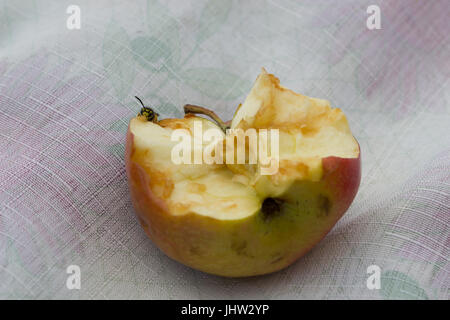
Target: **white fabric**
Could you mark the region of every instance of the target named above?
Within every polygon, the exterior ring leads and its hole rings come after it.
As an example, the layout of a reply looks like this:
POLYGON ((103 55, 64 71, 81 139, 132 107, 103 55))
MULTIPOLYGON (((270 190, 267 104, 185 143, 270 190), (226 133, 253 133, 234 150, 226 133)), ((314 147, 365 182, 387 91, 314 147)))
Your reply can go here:
POLYGON ((449 80, 450 72, 449 1, 255 1, 76 1, 81 10, 81 30, 67 30, 67 2, 43 1, 2 1, 0 12, 0 298, 16 299, 31 298, 148 298, 157 299, 218 298, 417 299, 449 299, 450 200, 450 137, 449 80), (123 157, 125 134, 128 122, 139 110, 135 94, 165 117, 182 115, 182 105, 189 103, 213 107, 223 119, 230 118, 238 103, 242 102, 261 67, 278 76, 286 87, 308 95, 327 99, 344 111, 361 146, 363 171, 361 187, 351 208, 326 238, 309 253, 289 268, 271 275, 244 279, 224 279, 192 270, 168 258, 146 237, 133 212, 128 193, 123 157), (381 8, 381 30, 370 30, 366 27, 367 7, 375 3, 381 8), (81 272, 81 290, 69 290, 66 286, 68 265, 79 265, 81 272), (381 290, 369 290, 366 285, 370 264, 381 267, 381 290))

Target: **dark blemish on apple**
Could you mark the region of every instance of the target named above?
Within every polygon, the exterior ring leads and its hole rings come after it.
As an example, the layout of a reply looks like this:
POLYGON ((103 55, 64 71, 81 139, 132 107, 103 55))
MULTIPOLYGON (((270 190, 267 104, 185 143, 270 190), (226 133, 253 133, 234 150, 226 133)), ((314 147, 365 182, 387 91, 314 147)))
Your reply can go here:
POLYGON ((148 227, 148 225, 142 218, 138 217, 138 219, 141 225, 144 229, 147 229, 148 227))
POLYGON ((200 256, 201 254, 200 248, 195 246, 193 246, 189 248, 190 253, 194 255, 200 256))
POLYGON ((275 264, 279 262, 283 259, 283 257, 279 257, 277 258, 271 262, 271 264, 275 264))
POLYGON ((266 198, 263 202, 262 204, 261 211, 263 215, 263 219, 266 220, 270 219, 280 214, 284 201, 279 199, 271 198, 266 198))
POLYGON ((280 253, 273 254, 272 257, 273 260, 269 263, 271 264, 273 264, 277 263, 283 259, 283 254, 279 252, 280 253))
POLYGON ((331 202, 327 196, 323 195, 319 195, 317 199, 318 207, 318 217, 324 217, 329 215, 331 208, 331 202))
POLYGON ((236 252, 236 254, 240 256, 244 256, 250 258, 254 258, 254 256, 247 251, 248 247, 247 245, 247 241, 243 240, 241 241, 237 240, 239 241, 233 241, 231 245, 231 249, 236 252))
POLYGON ((247 242, 245 241, 233 241, 231 245, 231 249, 234 251, 239 255, 244 255, 244 252, 247 246, 247 242))

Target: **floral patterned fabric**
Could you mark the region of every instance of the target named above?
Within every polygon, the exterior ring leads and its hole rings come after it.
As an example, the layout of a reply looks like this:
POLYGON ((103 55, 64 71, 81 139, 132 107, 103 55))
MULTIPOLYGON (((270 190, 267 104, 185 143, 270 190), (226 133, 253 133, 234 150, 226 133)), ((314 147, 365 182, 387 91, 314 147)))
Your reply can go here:
POLYGON ((77 1, 81 14, 81 29, 67 29, 67 4, 58 0, 1 1, 0 11, 0 298, 17 299, 32 298, 100 298, 176 298, 363 299, 449 299, 450 277, 450 86, 450 5, 450 1, 367 1, 363 0, 249 1, 77 1), (124 142, 128 121, 141 109, 133 96, 139 96, 163 117, 182 117, 182 105, 189 103, 213 107, 222 118, 230 118, 238 104, 243 101, 261 67, 278 76, 284 85, 304 94, 327 99, 345 112, 362 151, 362 183, 354 203, 332 231, 309 253, 287 269, 267 276, 241 279, 226 279, 197 272, 168 258, 147 238, 135 217, 128 194, 124 162, 124 142), (367 7, 373 4, 380 6, 381 30, 370 30, 366 27, 367 7), (367 268, 372 265, 380 266, 382 287, 371 291, 367 286, 367 268), (69 290, 66 285, 69 265, 78 265, 81 271, 81 289, 69 290))

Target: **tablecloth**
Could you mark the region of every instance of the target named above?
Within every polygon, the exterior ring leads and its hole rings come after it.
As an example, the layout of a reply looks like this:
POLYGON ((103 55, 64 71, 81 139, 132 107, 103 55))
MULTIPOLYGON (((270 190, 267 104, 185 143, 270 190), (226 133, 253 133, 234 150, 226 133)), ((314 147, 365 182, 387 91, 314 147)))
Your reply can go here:
POLYGON ((67 1, 45 0, 13 1, 3 0, 0 5, 0 298, 9 299, 406 299, 448 299, 450 284, 450 131, 450 41, 450 1, 363 0, 327 1, 322 0, 170 1, 67 1), (307 95, 326 99, 344 111, 362 150, 362 179, 359 191, 350 209, 327 236, 312 251, 288 268, 270 275, 239 279, 220 278, 195 271, 168 258, 146 237, 135 216, 129 197, 124 162, 124 143, 128 121, 141 109, 133 96, 138 96, 163 117, 182 117, 182 106, 187 103, 212 107, 223 118, 230 118, 238 104, 243 101, 262 66, 279 77, 284 86, 307 95), (67 285, 69 266, 78 266, 81 276, 79 289, 67 285), (366 284, 373 264, 381 273, 381 286, 374 289, 366 284), (371 4, 379 8, 380 28, 368 28, 368 18, 373 15, 371 4))

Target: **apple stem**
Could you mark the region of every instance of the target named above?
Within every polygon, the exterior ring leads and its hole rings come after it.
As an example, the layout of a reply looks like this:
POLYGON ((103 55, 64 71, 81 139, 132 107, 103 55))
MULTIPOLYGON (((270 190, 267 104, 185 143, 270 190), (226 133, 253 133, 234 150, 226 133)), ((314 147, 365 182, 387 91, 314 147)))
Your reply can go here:
POLYGON ((222 130, 226 133, 226 130, 230 128, 231 122, 232 121, 227 121, 225 122, 222 120, 220 118, 216 113, 211 110, 208 109, 200 106, 188 104, 184 105, 184 110, 185 114, 200 114, 208 116, 210 118, 215 121, 222 130))

